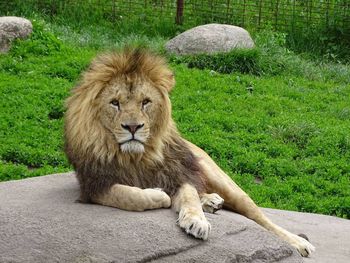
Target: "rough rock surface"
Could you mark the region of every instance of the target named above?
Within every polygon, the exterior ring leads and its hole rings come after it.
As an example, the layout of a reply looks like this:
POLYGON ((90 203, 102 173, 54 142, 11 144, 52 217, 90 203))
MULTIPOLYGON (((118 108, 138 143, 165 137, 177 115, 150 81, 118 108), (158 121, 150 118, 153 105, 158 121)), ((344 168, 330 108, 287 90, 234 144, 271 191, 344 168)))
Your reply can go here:
POLYGON ((10 50, 10 42, 17 38, 25 39, 26 38, 31 34, 32 30, 32 24, 29 20, 19 17, 8 16, 4 17, 0 17, 0 53, 4 53, 10 50))
POLYGON ((250 48, 254 47, 254 43, 248 32, 244 29, 240 27, 222 24, 208 24, 195 27, 180 34, 167 42, 165 46, 167 51, 179 55, 198 54, 202 53, 211 54, 221 52, 227 52, 235 48, 250 48))
MULTIPOLYGON (((144 212, 129 212, 97 205, 76 203, 79 192, 76 180, 72 173, 68 173, 0 183, 0 262, 142 262, 261 262, 303 262, 303 260, 293 248, 244 217, 231 212, 221 210, 214 214, 206 214, 212 225, 212 231, 208 241, 200 241, 186 235, 175 224, 176 214, 170 209, 155 210, 144 212)), ((334 262, 341 263, 350 262, 349 242, 350 221, 327 216, 266 209, 265 211, 274 221, 296 233, 306 233, 317 249, 310 259, 305 259, 305 262, 334 262)))

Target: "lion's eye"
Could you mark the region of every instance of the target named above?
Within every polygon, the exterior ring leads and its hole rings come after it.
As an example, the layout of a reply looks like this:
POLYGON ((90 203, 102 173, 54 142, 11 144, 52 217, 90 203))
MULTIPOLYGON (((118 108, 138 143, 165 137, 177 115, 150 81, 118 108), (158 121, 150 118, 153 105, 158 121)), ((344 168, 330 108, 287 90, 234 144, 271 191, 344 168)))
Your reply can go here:
POLYGON ((144 99, 142 102, 142 106, 145 106, 151 102, 151 100, 149 99, 144 99))
POLYGON ((115 99, 114 99, 110 102, 111 104, 111 105, 118 108, 119 110, 119 101, 115 99))

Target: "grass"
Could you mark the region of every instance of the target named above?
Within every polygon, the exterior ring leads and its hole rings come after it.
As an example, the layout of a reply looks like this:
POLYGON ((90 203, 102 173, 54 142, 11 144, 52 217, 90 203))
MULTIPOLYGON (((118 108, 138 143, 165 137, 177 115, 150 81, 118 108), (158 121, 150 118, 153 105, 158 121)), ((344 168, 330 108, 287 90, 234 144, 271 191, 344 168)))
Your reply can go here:
POLYGON ((218 23, 231 24, 243 27, 254 33, 257 28, 271 29, 286 32, 286 44, 288 48, 309 57, 316 59, 338 61, 345 63, 350 63, 350 37, 349 6, 338 0, 316 1, 281 0, 257 1, 253 0, 237 1, 219 1, 215 2, 209 1, 199 4, 198 1, 186 1, 184 8, 184 20, 182 25, 175 25, 176 3, 172 1, 153 1, 135 0, 131 1, 121 0, 117 1, 112 0, 67 1, 61 0, 51 1, 25 0, 27 1, 17 0, 8 1, 0 0, 0 15, 13 15, 29 17, 39 14, 59 25, 63 26, 67 25, 79 31, 83 38, 92 36, 91 31, 96 32, 100 35, 104 34, 104 39, 115 39, 116 35, 128 35, 132 32, 153 37, 157 36, 172 37, 185 30, 201 24, 212 23, 218 23), (108 35, 103 30, 106 25, 114 29, 112 34, 108 35))
MULTIPOLYGON (((203 65, 202 69, 187 67, 188 61, 169 57, 172 67, 176 74, 177 85, 171 95, 173 106, 173 115, 183 136, 205 149, 220 166, 261 206, 320 213, 350 218, 350 108, 349 104, 350 90, 350 65, 305 59, 285 48, 285 35, 267 31, 254 36, 258 48, 249 56, 239 50, 231 57, 244 56, 254 60, 254 72, 242 70, 247 64, 239 65, 227 74, 219 74, 220 58, 213 61, 205 57, 186 58, 198 61, 203 65)), ((137 34, 126 34, 113 35, 115 29, 103 26, 90 32, 90 26, 79 30, 58 24, 48 24, 44 21, 39 20, 34 23, 35 30, 30 40, 16 42, 9 55, 0 55, 0 89, 2 97, 0 105, 0 180, 4 181, 72 170, 63 153, 63 128, 64 100, 91 59, 104 49, 117 48, 127 43, 145 44, 163 53, 162 46, 166 39, 160 36, 149 37, 137 34)))
POLYGON ((188 138, 204 149, 262 206, 337 215, 349 218, 350 199, 349 194, 350 166, 348 162, 350 141, 348 133, 350 125, 349 119, 344 120, 341 113, 348 108, 349 86, 307 80, 294 76, 255 77, 237 74, 231 75, 213 75, 208 71, 190 70, 180 67, 176 69, 178 83, 177 90, 173 93, 174 114, 181 131, 188 138), (247 88, 247 82, 254 87, 253 91, 247 88), (341 87, 344 96, 338 94, 341 87))

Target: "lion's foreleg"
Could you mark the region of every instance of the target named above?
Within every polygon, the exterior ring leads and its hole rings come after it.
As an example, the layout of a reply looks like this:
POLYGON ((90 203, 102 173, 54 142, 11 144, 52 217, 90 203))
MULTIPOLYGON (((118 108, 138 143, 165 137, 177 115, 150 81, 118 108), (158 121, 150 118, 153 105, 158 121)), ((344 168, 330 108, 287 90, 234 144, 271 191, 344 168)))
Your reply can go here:
POLYGON ((203 173, 207 180, 208 188, 209 192, 216 193, 220 195, 224 200, 224 207, 243 215, 259 224, 268 230, 274 233, 292 245, 304 256, 308 256, 316 248, 306 240, 296 235, 291 233, 279 226, 273 223, 265 216, 261 210, 253 201, 238 185, 233 182, 229 176, 225 174, 205 152, 198 147, 190 143, 189 144, 194 154, 198 157, 203 173))
POLYGON ((180 187, 173 200, 173 208, 179 213, 178 222, 179 226, 186 231, 186 233, 190 234, 197 238, 205 240, 207 239, 210 231, 211 226, 205 217, 203 212, 202 207, 197 190, 191 184, 185 184, 180 187))
POLYGON ((114 184, 106 193, 102 194, 95 198, 93 198, 93 202, 103 205, 108 206, 119 208, 124 210, 135 211, 142 211, 150 209, 163 208, 168 208, 171 204, 171 200, 169 196, 164 192, 158 189, 141 189, 137 187, 133 187, 119 184, 114 184))

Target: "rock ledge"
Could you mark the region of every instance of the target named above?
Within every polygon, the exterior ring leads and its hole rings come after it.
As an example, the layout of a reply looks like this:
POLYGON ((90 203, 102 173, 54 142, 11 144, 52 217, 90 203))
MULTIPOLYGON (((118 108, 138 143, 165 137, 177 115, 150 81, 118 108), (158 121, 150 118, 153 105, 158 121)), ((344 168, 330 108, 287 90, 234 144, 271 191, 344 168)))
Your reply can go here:
MULTIPOLYGON (((0 262, 170 262, 303 262, 303 260, 295 250, 251 221, 237 214, 223 210, 213 214, 205 214, 212 225, 211 235, 208 241, 200 241, 185 235, 175 223, 176 217, 171 209, 154 210, 145 212, 128 212, 104 206, 75 203, 79 193, 77 182, 72 173, 68 173, 0 183, 0 262)), ((296 233, 306 233, 317 249, 313 257, 304 261, 306 262, 349 262, 350 253, 348 249, 350 242, 346 234, 350 232, 350 221, 326 216, 265 209, 268 216, 281 225, 296 233)))

